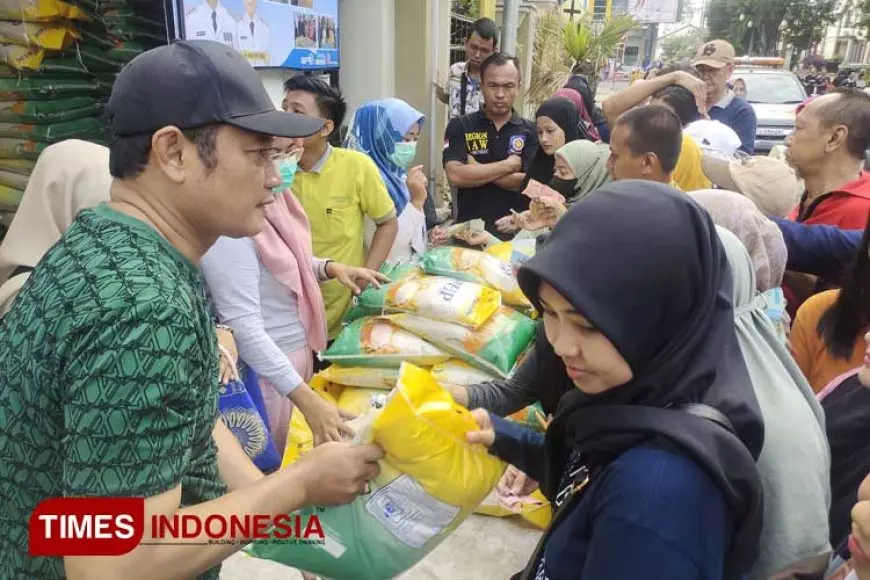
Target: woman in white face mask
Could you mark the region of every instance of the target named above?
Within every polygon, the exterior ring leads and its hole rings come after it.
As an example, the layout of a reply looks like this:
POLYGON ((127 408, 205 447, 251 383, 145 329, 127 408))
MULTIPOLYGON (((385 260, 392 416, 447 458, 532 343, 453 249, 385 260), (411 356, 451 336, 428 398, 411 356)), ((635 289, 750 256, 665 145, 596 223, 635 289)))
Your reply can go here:
MULTIPOLYGON (((424 120, 424 115, 400 99, 390 98, 367 103, 357 110, 346 140, 346 147, 365 153, 374 161, 381 174, 389 194, 395 205, 399 223, 399 230, 388 258, 392 261, 406 261, 426 251, 426 222, 423 208, 428 194, 427 190, 428 182, 421 165, 412 167, 424 120)), ((366 230, 367 244, 370 243, 374 230, 373 224, 369 223, 366 230)))
POLYGON ((325 311, 319 283, 335 278, 356 293, 367 284, 388 280, 376 272, 313 257, 309 222, 301 205, 290 190, 302 151, 302 139, 277 140, 276 161, 283 184, 276 189, 276 201, 266 207, 263 231, 255 237, 238 239, 221 237, 202 259, 201 266, 219 321, 233 329, 240 356, 257 374, 265 403, 271 433, 280 454, 285 447, 292 403, 297 406, 312 429, 316 445, 329 441, 336 441, 353 432, 344 424, 345 415, 314 392, 307 384, 313 373, 314 353, 325 349, 327 340, 325 311))

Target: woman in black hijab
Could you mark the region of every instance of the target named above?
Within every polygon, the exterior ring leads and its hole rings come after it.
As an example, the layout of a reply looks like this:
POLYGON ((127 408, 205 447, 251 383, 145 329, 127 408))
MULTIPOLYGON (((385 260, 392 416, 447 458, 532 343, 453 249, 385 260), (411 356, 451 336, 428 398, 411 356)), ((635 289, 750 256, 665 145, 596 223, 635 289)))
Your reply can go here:
POLYGON ((523 188, 533 179, 548 186, 554 175, 555 151, 569 142, 579 139, 579 114, 576 107, 570 100, 560 97, 553 97, 543 102, 535 113, 538 138, 538 147, 526 176, 523 188))
POLYGON ((554 517, 522 577, 585 580, 696 580, 738 578, 750 569, 758 553, 762 509, 761 485, 755 465, 763 440, 763 422, 735 334, 731 296, 732 281, 726 255, 709 215, 686 196, 665 185, 629 180, 603 186, 569 210, 518 276, 523 291, 542 312, 546 339, 536 344, 536 375, 543 397, 558 397, 555 418, 543 437, 481 410, 473 411, 482 430, 468 434, 469 441, 489 444, 495 454, 537 479, 555 509, 554 517))
MULTIPOLYGON (((537 148, 522 185, 523 191, 532 179, 545 185, 550 185, 554 178, 555 152, 566 143, 580 139, 580 117, 576 106, 568 99, 561 97, 552 97, 542 103, 536 112, 536 121, 538 140, 537 148)), ((504 216, 495 222, 499 232, 506 234, 514 233, 526 224, 525 219, 531 214, 528 210, 522 213, 522 220, 517 220, 515 215, 504 216)))

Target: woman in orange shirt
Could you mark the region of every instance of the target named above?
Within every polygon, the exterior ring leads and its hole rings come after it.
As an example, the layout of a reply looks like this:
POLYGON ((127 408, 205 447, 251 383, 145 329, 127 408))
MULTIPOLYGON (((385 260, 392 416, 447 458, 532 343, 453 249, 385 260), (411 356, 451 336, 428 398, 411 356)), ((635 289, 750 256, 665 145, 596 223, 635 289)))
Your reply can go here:
POLYGON ((814 295, 802 304, 796 315, 791 334, 791 349, 796 361, 813 389, 818 392, 838 376, 863 364, 865 347, 863 336, 870 327, 870 256, 867 251, 870 246, 870 224, 868 224, 850 273, 841 290, 831 290, 814 295))

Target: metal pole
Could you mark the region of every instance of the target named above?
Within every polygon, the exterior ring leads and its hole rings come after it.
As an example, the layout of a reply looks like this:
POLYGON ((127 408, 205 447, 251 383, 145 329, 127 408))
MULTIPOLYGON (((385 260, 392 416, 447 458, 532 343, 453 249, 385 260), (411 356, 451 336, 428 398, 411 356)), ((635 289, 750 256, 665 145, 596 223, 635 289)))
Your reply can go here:
POLYGON ((429 120, 429 197, 434 200, 437 192, 437 168, 441 166, 438 162, 440 151, 439 146, 440 140, 434 129, 439 109, 439 102, 436 95, 436 86, 439 82, 438 71, 440 46, 439 45, 440 26, 439 17, 439 5, 441 0, 429 0, 429 6, 430 10, 429 17, 431 83, 430 87, 429 120))
POLYGON ((511 55, 515 55, 517 48, 517 35, 519 23, 519 9, 521 0, 504 0, 503 9, 502 43, 502 51, 511 55))

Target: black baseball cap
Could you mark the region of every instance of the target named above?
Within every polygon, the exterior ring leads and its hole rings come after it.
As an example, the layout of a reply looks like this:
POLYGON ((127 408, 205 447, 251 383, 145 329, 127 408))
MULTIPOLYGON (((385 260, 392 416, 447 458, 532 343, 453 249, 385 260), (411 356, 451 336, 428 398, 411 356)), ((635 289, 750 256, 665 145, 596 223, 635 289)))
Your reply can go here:
POLYGON ((220 43, 206 40, 180 41, 144 52, 126 64, 116 78, 107 108, 110 127, 116 137, 125 137, 151 134, 165 126, 175 126, 181 129, 191 129, 211 124, 227 124, 257 133, 282 137, 307 137, 319 131, 326 123, 323 119, 277 110, 253 67, 235 50, 220 43))

